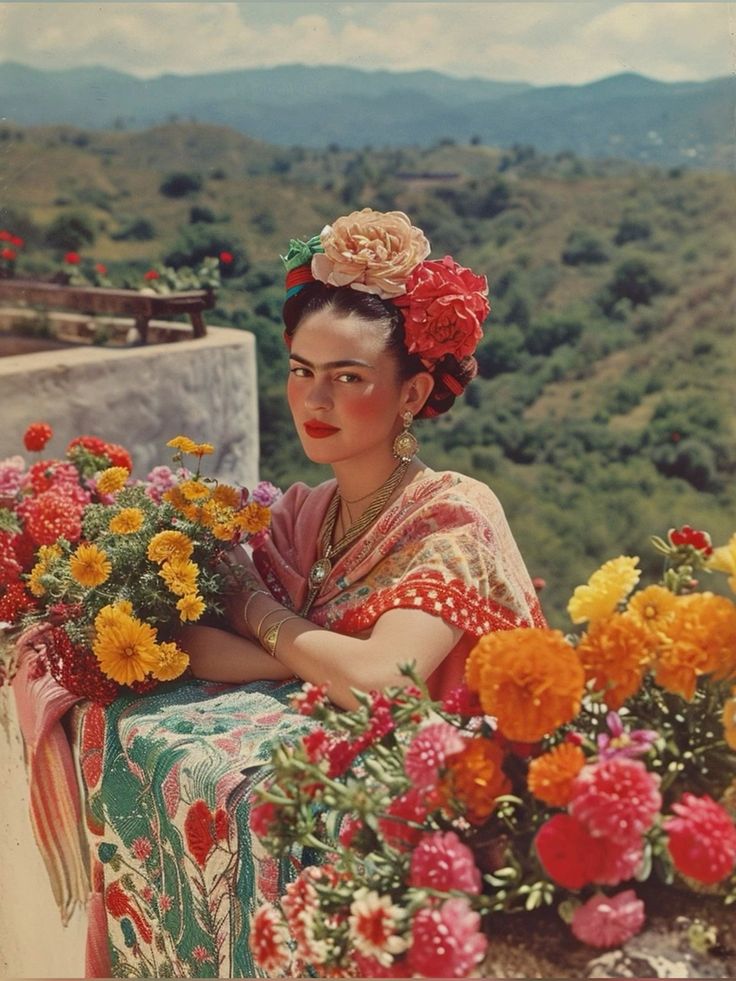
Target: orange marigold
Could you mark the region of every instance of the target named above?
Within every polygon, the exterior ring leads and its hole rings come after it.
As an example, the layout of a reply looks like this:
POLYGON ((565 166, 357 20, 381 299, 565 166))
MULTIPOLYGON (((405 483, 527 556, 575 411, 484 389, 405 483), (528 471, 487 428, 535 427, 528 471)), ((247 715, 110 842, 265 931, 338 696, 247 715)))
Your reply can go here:
POLYGON ((667 588, 657 585, 650 585, 633 595, 628 603, 626 614, 651 631, 657 633, 663 631, 673 618, 678 598, 667 588))
POLYGON ((736 750, 736 689, 734 689, 731 697, 725 701, 723 709, 723 723, 725 740, 731 749, 736 750))
POLYGON ((612 709, 619 709, 626 699, 639 689, 645 669, 650 663, 658 643, 657 637, 633 618, 621 613, 615 613, 609 617, 594 622, 580 640, 577 649, 587 680, 592 680, 595 690, 604 692, 606 704, 612 709))
POLYGON ((571 743, 564 742, 530 762, 527 781, 528 787, 532 794, 545 803, 557 807, 565 807, 573 797, 573 782, 585 764, 585 755, 580 747, 571 743))
POLYGON ((510 740, 529 743, 537 741, 560 725, 570 721, 578 713, 584 688, 584 673, 577 653, 565 639, 560 631, 546 628, 519 628, 489 634, 481 638, 470 654, 466 669, 466 681, 471 690, 477 691, 485 713, 496 717, 500 732, 510 740))
POLYGON ((251 502, 237 514, 234 519, 238 528, 246 533, 254 534, 263 531, 269 527, 271 513, 269 508, 256 502, 251 502))
POLYGON ((448 757, 446 761, 446 772, 443 780, 441 792, 453 798, 462 805, 466 817, 472 824, 482 824, 494 810, 496 799, 501 795, 509 792, 511 788, 510 781, 502 769, 503 759, 503 752, 497 742, 479 736, 468 741, 464 749, 448 757))
POLYGON ((736 675, 736 606, 726 598, 706 592, 678 597, 675 615, 666 630, 666 638, 657 657, 655 679, 657 683, 689 700, 693 697, 699 675, 712 673, 718 680, 736 675))

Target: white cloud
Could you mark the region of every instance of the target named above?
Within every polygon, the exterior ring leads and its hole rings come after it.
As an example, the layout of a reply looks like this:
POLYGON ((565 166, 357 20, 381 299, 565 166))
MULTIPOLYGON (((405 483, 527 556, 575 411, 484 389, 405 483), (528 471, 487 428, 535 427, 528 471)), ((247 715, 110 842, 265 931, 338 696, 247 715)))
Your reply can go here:
POLYGON ((735 3, 620 3, 604 0, 531 2, 446 2, 442 3, 330 2, 317 3, 155 3, 0 3, 0 60, 14 60, 49 69, 99 63, 148 78, 166 72, 193 73, 298 62, 310 64, 344 64, 398 70, 433 69, 459 75, 530 81, 539 84, 580 83, 628 69, 667 80, 711 77, 729 72, 734 66, 733 28, 735 3))

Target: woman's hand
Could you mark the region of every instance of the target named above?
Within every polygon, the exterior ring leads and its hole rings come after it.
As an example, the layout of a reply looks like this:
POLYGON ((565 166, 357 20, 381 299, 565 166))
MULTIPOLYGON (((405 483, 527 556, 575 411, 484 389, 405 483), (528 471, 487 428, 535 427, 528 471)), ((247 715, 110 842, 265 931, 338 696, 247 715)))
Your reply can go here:
POLYGON ((227 622, 242 636, 255 639, 253 632, 244 614, 250 599, 256 593, 270 594, 255 566, 250 556, 241 545, 223 556, 223 573, 232 585, 225 598, 225 610, 227 622))

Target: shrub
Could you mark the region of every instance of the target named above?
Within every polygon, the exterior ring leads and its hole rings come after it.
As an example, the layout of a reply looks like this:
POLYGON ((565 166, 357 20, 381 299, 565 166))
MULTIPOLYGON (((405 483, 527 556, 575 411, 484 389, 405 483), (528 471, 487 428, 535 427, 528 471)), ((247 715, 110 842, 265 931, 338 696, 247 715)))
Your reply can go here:
POLYGON ((531 323, 524 333, 524 341, 526 349, 532 354, 539 355, 546 355, 562 344, 574 344, 582 334, 584 325, 581 319, 574 315, 556 314, 548 314, 531 323))
POLYGON ((202 223, 209 224, 214 223, 218 220, 215 214, 209 207, 199 205, 195 205, 190 208, 189 215, 189 220, 190 224, 202 223))
POLYGON ((637 256, 628 258, 617 265, 610 281, 604 289, 600 297, 601 307, 607 312, 612 311, 618 301, 627 300, 634 306, 650 303, 654 297, 667 289, 667 284, 649 260, 644 257, 637 256))
POLYGON ((84 246, 94 243, 96 233, 94 224, 87 214, 81 211, 68 211, 57 216, 46 231, 46 243, 53 248, 61 250, 78 251, 84 246))
POLYGON ((621 221, 614 237, 614 243, 619 246, 632 241, 647 240, 651 234, 651 224, 646 220, 634 217, 624 217, 621 221))
POLYGON ((234 260, 222 269, 222 274, 230 276, 246 272, 249 264, 243 247, 233 239, 232 235, 216 226, 205 224, 196 224, 185 227, 171 249, 164 257, 164 264, 175 267, 188 266, 193 267, 209 256, 217 257, 223 252, 229 252, 234 260))
POLYGON ((199 174, 180 171, 171 173, 164 178, 159 187, 160 193, 168 197, 175 198, 183 197, 190 193, 201 190, 202 186, 202 179, 199 174))
POLYGON ((501 373, 517 371, 522 365, 524 358, 524 336, 520 328, 514 324, 502 324, 491 328, 480 344, 476 352, 480 375, 485 378, 492 378, 501 373))
POLYGON ((595 264, 605 263, 608 259, 608 255, 601 240, 590 231, 585 229, 575 229, 569 234, 562 256, 563 262, 568 265, 595 264))
POLYGON ((111 233, 111 238, 116 241, 150 241, 156 238, 156 231, 155 227, 151 221, 145 218, 131 218, 117 230, 111 233))

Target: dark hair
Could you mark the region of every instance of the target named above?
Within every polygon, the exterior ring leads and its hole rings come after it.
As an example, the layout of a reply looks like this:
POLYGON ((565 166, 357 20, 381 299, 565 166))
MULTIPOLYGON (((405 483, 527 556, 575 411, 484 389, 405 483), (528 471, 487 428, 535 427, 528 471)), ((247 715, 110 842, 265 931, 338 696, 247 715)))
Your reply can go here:
MULTIPOLYGON (((299 324, 304 318, 324 309, 329 309, 341 316, 355 315, 364 320, 384 325, 387 348, 395 357, 401 379, 405 380, 420 372, 428 370, 417 355, 411 354, 406 349, 403 314, 398 307, 374 294, 367 293, 347 287, 334 287, 318 282, 310 282, 283 304, 283 318, 286 338, 293 337, 299 324)), ((418 414, 419 419, 439 415, 450 409, 456 398, 477 373, 477 362, 473 356, 458 360, 452 355, 446 355, 432 367, 431 372, 435 380, 435 385, 424 407, 418 414)))

